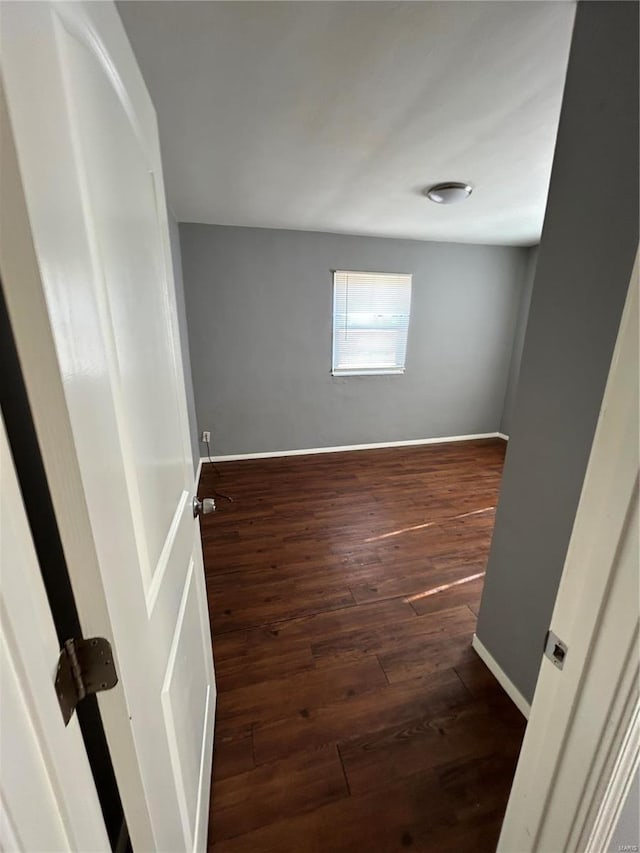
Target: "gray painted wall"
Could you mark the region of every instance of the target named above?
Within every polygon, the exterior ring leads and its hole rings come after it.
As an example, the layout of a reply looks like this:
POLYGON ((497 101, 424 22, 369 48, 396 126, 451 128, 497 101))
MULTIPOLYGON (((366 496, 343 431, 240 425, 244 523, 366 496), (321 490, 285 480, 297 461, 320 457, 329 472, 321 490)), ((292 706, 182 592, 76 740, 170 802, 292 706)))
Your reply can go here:
POLYGON ((500 425, 527 257, 527 249, 423 242, 292 231, 179 224, 198 428, 211 430, 215 454, 246 453, 404 440, 496 431, 500 425), (413 292, 406 372, 403 376, 331 377, 332 274, 334 268, 413 273, 413 292))
POLYGON ((186 393, 192 454, 195 474, 200 457, 199 436, 196 419, 194 393, 189 348, 188 330, 187 326, 181 254, 178 226, 172 212, 168 209, 169 232, 175 285, 178 320, 186 393))
POLYGON ((539 247, 535 246, 529 250, 526 274, 523 281, 516 327, 511 357, 509 373, 500 428, 500 432, 508 436, 510 432, 516 393, 519 381, 520 369, 526 329, 529 311, 539 247))
POLYGON ((638 241, 638 4, 622 2, 583 2, 578 5, 544 228, 540 246, 494 535, 477 629, 478 637, 522 694, 531 701, 586 468, 638 241))

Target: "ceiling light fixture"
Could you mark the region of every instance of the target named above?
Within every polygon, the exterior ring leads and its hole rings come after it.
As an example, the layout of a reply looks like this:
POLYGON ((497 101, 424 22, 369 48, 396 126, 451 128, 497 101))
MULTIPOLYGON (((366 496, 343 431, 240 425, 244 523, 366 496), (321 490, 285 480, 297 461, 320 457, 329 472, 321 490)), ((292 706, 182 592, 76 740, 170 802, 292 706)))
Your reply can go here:
POLYGON ((469 197, 473 190, 472 186, 466 183, 456 182, 445 182, 428 187, 423 193, 432 201, 439 204, 454 204, 462 201, 469 197))

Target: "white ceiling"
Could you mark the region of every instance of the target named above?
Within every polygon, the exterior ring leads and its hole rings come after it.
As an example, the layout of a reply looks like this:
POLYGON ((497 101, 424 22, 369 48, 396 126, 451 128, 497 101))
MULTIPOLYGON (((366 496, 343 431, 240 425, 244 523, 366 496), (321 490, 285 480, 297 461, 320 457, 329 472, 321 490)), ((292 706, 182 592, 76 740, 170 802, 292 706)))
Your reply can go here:
POLYGON ((541 232, 575 7, 574 2, 483 2, 207 2, 127 0, 118 7, 157 109, 169 201, 179 221, 311 230, 463 242, 526 245, 538 242, 541 232), (474 194, 460 205, 440 206, 421 196, 423 187, 446 179, 473 183, 474 194))

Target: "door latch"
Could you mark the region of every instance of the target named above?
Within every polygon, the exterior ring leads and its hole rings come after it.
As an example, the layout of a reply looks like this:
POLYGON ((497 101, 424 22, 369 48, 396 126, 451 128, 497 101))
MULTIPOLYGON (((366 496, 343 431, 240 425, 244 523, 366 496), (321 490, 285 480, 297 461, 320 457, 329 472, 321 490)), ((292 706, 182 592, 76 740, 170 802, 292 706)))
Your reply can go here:
POLYGON ((547 634, 545 649, 545 654, 558 669, 562 670, 564 665, 568 651, 568 646, 553 632, 550 629, 547 634))
POLYGON ((110 643, 104 638, 97 637, 85 639, 72 639, 66 640, 59 656, 55 682, 55 687, 65 726, 68 724, 77 705, 85 696, 113 688, 118 682, 110 643))

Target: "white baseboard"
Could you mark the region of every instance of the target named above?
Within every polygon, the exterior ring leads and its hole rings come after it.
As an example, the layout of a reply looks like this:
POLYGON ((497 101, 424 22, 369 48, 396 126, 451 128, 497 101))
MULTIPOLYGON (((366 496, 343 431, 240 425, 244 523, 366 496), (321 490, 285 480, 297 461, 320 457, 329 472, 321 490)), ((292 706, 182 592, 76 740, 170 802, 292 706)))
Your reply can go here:
POLYGON ((503 433, 497 431, 496 436, 506 441, 510 440, 509 439, 509 436, 503 433))
MULTIPOLYGON (((498 432, 463 435, 401 441, 338 446, 266 452, 235 454, 212 456, 211 460, 215 462, 235 461, 253 459, 261 459, 281 457, 365 450, 415 446, 466 441, 491 438, 507 438, 498 432)), ((202 457, 200 462, 208 462, 210 457, 202 457)))
POLYGON ((529 719, 530 709, 530 705, 506 674, 474 632, 472 642, 472 646, 478 655, 526 719, 529 719))

